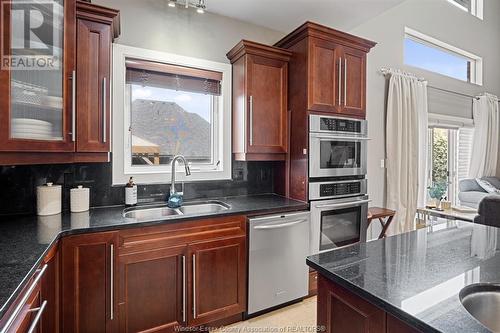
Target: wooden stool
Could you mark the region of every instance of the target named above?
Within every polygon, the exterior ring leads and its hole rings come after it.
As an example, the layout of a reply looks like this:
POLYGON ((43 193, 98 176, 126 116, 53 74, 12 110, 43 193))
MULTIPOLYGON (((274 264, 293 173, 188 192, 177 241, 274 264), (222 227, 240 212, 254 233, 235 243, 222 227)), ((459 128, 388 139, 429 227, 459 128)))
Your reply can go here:
POLYGON ((393 219, 396 212, 396 211, 384 208, 378 207, 370 207, 368 210, 368 226, 370 225, 373 219, 378 219, 381 225, 382 229, 382 230, 378 238, 380 239, 386 237, 386 233, 393 219))

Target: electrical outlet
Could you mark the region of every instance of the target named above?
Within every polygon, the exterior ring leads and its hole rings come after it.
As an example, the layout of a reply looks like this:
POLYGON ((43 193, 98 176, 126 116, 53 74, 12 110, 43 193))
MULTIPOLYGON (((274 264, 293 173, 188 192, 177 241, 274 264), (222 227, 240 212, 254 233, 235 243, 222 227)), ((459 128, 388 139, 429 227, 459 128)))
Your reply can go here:
POLYGON ((385 160, 386 159, 381 159, 380 162, 380 168, 385 168, 385 163, 386 165, 385 160))

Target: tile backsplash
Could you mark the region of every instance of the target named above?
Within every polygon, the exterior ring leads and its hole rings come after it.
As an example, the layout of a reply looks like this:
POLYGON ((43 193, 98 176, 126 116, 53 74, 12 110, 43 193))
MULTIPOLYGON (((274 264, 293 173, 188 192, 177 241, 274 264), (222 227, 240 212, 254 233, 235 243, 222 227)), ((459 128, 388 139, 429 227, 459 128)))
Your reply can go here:
MULTIPOLYGON (((0 166, 0 211, 0 215, 15 214, 31 214, 36 212, 36 186, 49 182, 63 185, 63 210, 69 210, 69 195, 70 189, 79 185, 90 188, 91 198, 90 207, 120 205, 124 203, 124 191, 123 186, 111 186, 112 170, 111 163, 82 163, 74 164, 20 166, 0 166)), ((233 180, 196 182, 184 184, 184 197, 188 200, 214 197, 266 193, 273 193, 273 162, 241 162, 233 161, 233 180)), ((138 184, 138 202, 163 201, 169 190, 169 184, 142 185, 138 184)))

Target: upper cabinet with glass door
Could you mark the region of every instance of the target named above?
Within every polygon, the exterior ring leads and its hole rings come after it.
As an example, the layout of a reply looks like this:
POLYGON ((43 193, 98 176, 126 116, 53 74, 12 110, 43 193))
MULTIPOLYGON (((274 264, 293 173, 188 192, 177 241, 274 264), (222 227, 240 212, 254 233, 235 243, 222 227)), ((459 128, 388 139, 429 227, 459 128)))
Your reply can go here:
POLYGON ((120 32, 119 11, 82 1, 68 0, 0 0, 1 18, 0 123, 0 165, 15 164, 93 162, 107 161, 109 157, 110 96, 111 44, 120 32))
POLYGON ((50 151, 69 152, 74 151, 72 116, 72 94, 74 63, 74 34, 75 0, 67 0, 39 1, 1 0, 2 42, 0 81, 0 151, 26 151, 39 152, 50 151))

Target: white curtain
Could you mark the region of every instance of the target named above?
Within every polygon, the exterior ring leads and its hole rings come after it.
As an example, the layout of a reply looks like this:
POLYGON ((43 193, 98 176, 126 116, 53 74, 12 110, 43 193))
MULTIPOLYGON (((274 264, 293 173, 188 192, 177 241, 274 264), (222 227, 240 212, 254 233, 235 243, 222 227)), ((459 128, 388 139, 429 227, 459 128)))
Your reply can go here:
POLYGON ((499 137, 499 106, 497 96, 486 94, 473 100, 473 113, 475 130, 474 133, 472 153, 469 174, 470 178, 479 178, 485 176, 495 176, 497 169, 499 137))
POLYGON ((418 205, 425 205, 426 187, 428 107, 427 100, 427 82, 420 80, 412 75, 393 70, 390 74, 387 107, 386 135, 387 171, 387 207, 397 211, 389 234, 396 234, 410 231, 415 229, 415 213, 418 205))

